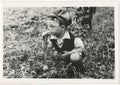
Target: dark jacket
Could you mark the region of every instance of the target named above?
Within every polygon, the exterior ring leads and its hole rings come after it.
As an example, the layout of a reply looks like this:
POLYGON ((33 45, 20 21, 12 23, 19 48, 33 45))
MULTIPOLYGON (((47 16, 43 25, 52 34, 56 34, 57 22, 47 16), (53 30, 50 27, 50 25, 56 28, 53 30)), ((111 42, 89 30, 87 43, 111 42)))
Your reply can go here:
POLYGON ((57 46, 57 40, 55 39, 51 39, 51 41, 53 45, 57 51, 63 53, 63 51, 72 51, 74 48, 74 40, 75 38, 73 34, 69 32, 70 38, 71 39, 65 39, 63 40, 63 44, 61 48, 57 46))

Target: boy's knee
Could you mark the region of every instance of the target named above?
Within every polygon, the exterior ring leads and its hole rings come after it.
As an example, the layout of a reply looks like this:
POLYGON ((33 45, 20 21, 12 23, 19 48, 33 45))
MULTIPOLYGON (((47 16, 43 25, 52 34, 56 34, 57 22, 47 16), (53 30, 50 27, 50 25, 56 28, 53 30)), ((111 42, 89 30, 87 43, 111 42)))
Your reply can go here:
POLYGON ((77 53, 74 53, 70 55, 70 59, 71 61, 76 62, 80 60, 82 60, 82 56, 77 53))
POLYGON ((53 51, 53 57, 57 57, 58 56, 58 52, 56 51, 57 50, 53 51))

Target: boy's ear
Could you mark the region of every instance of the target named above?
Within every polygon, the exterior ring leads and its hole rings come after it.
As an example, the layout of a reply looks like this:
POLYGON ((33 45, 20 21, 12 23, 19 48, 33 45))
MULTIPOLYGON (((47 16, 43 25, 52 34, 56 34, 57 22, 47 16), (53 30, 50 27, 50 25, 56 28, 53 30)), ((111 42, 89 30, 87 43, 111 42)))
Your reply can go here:
POLYGON ((65 30, 63 29, 65 29, 65 25, 61 25, 61 29, 65 30))

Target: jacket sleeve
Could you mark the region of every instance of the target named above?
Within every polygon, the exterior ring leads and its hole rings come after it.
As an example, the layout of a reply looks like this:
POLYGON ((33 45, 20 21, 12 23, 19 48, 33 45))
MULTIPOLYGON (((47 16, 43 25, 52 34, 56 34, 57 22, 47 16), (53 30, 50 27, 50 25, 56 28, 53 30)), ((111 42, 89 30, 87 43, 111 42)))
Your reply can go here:
POLYGON ((83 41, 79 38, 77 38, 79 37, 75 38, 74 43, 75 49, 73 49, 74 54, 75 53, 77 53, 81 54, 84 49, 84 45, 83 41))

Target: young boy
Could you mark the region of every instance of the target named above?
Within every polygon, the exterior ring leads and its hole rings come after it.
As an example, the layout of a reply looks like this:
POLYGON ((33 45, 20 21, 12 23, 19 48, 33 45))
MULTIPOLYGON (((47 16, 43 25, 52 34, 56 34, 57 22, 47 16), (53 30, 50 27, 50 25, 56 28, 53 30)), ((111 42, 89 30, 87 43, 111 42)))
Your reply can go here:
POLYGON ((42 38, 43 36, 43 40, 42 47, 44 51, 47 49, 48 42, 48 38, 49 39, 52 45, 55 49, 53 53, 53 56, 56 57, 60 56, 62 59, 67 61, 68 62, 72 62, 72 63, 76 68, 77 69, 82 73, 84 72, 84 68, 82 62, 82 53, 84 49, 84 45, 81 39, 77 37, 74 37, 72 33, 69 32, 67 26, 71 24, 72 22, 71 18, 68 12, 60 10, 56 12, 55 11, 54 15, 48 16, 51 20, 49 20, 48 26, 50 30, 51 31, 48 31, 44 33, 43 32, 42 38))

